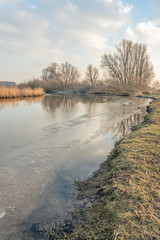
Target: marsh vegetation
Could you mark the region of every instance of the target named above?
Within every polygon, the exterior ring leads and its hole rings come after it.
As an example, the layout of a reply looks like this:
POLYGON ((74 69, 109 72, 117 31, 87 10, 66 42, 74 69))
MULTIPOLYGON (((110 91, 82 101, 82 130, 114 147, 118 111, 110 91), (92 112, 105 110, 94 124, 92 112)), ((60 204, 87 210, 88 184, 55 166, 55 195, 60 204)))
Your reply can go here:
POLYGON ((16 86, 14 87, 0 86, 0 98, 12 98, 29 97, 34 97, 44 95, 44 93, 45 93, 43 89, 39 87, 37 88, 32 89, 29 87, 24 88, 20 89, 17 87, 16 86))

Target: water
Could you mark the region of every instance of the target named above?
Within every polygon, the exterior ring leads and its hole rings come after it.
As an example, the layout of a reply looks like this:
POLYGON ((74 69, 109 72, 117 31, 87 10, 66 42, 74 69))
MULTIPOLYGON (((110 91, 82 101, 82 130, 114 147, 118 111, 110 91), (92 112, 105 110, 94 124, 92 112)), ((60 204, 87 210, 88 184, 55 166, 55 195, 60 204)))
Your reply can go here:
POLYGON ((35 239, 30 230, 31 225, 49 217, 55 217, 62 214, 68 210, 73 209, 75 197, 72 182, 76 179, 83 179, 88 177, 98 168, 99 164, 105 161, 109 153, 114 146, 116 140, 121 138, 130 132, 130 127, 141 122, 145 113, 146 106, 150 100, 141 98, 119 97, 91 96, 47 96, 33 99, 13 100, 0 100, 0 240, 30 240, 35 239))

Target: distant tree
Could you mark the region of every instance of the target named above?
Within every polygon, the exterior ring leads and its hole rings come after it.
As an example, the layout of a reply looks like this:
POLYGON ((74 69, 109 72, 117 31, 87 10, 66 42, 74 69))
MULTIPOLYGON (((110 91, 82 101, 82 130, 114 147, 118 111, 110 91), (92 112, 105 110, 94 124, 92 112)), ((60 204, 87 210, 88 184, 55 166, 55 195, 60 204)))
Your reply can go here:
POLYGON ((42 77, 41 75, 42 80, 49 83, 53 85, 54 83, 57 88, 57 85, 62 87, 62 86, 66 88, 66 87, 70 87, 74 85, 77 82, 80 75, 77 69, 77 68, 70 64, 71 63, 66 62, 66 63, 59 64, 57 63, 53 63, 45 69, 42 72, 42 77))
POLYGON ((60 77, 60 68, 59 64, 54 62, 55 63, 50 64, 46 69, 43 69, 41 79, 47 82, 49 82, 51 80, 58 80, 60 77))
POLYGON ((19 89, 21 89, 27 87, 28 85, 26 81, 22 81, 24 82, 20 83, 17 85, 19 89))
POLYGON ((112 54, 104 54, 102 57, 102 67, 107 70, 108 75, 111 82, 117 85, 117 84, 124 87, 132 87, 136 88, 143 89, 149 86, 151 82, 154 77, 153 65, 150 61, 149 56, 147 52, 147 45, 145 44, 139 43, 135 43, 129 40, 123 40, 116 46, 115 47, 116 51, 112 54))
POLYGON ((27 83, 27 87, 31 87, 32 89, 36 88, 43 87, 43 83, 42 80, 41 80, 37 78, 33 78, 33 79, 28 81, 27 83))
POLYGON ((80 76, 79 72, 76 67, 75 67, 69 63, 67 61, 66 63, 62 63, 60 69, 61 78, 63 82, 65 87, 73 86, 78 80, 80 76))
POLYGON ((156 80, 154 81, 153 81, 152 85, 152 89, 155 90, 160 90, 160 81, 156 80))
POLYGON ((89 64, 87 68, 86 76, 85 79, 90 83, 92 87, 95 87, 98 80, 99 75, 99 71, 98 68, 94 67, 90 64, 89 64))

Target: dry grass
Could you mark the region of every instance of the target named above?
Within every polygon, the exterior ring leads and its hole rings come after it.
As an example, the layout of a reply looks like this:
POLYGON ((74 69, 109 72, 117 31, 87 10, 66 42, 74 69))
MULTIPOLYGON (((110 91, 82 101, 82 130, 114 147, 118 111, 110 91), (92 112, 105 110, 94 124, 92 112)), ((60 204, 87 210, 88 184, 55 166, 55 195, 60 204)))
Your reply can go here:
POLYGON ((73 229, 70 231, 64 225, 60 230, 54 229, 50 235, 50 239, 78 239, 125 240, 156 240, 160 239, 160 95, 157 95, 151 105, 149 110, 149 114, 145 117, 145 122, 139 126, 128 136, 119 142, 111 153, 108 159, 94 175, 86 181, 78 183, 79 193, 78 198, 87 199, 87 202, 93 203, 92 206, 88 207, 77 208, 72 214, 72 218, 71 225, 73 229))
POLYGON ((44 90, 42 88, 38 88, 32 89, 30 87, 26 88, 20 89, 16 87, 12 87, 0 86, 0 98, 9 98, 26 97, 32 97, 44 95, 44 90))

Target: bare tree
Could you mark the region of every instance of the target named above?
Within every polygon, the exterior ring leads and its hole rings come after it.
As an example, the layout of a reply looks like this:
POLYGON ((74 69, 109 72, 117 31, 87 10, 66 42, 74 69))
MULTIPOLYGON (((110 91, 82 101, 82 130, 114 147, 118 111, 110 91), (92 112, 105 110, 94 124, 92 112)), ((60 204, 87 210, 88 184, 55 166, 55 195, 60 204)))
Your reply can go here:
POLYGON ((152 89, 155 90, 160 90, 160 82, 158 80, 154 80, 156 81, 153 81, 152 85, 152 89))
POLYGON ((77 68, 70 64, 71 63, 65 62, 67 63, 62 63, 60 67, 60 73, 62 81, 63 82, 65 87, 73 86, 73 84, 74 84, 79 80, 77 79, 81 76, 80 75, 77 69, 77 68))
POLYGON ((51 80, 56 80, 60 78, 60 69, 59 64, 54 62, 45 69, 43 69, 41 78, 43 78, 41 79, 47 82, 51 80))
POLYGON ((63 87, 62 86, 66 88, 67 87, 73 86, 74 83, 76 83, 76 80, 77 82, 80 75, 76 67, 75 67, 69 63, 68 62, 60 64, 54 62, 45 69, 43 69, 41 79, 42 77, 42 80, 52 85, 55 85, 55 87, 59 86, 63 87))
POLYGON ((86 76, 86 80, 90 82, 91 86, 95 87, 98 80, 99 75, 99 71, 98 68, 94 67, 90 64, 89 64, 87 68, 86 76))
POLYGON ((107 70, 109 75, 109 79, 114 83, 119 85, 123 87, 130 87, 138 88, 142 89, 148 87, 152 80, 154 76, 153 66, 149 59, 149 56, 147 52, 147 45, 145 44, 139 43, 135 43, 129 40, 124 40, 121 42, 116 46, 115 45, 116 50, 114 54, 104 54, 102 57, 102 67, 107 70))

